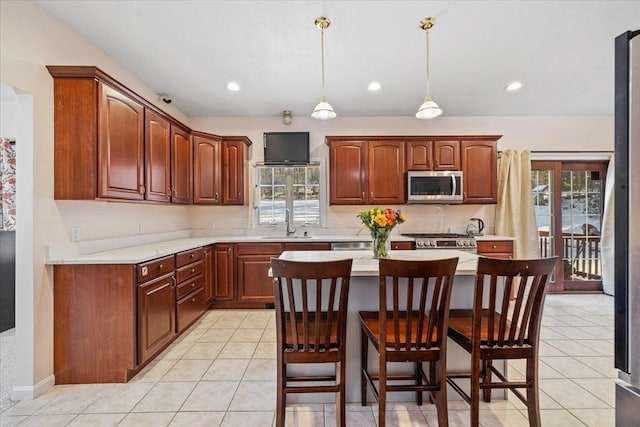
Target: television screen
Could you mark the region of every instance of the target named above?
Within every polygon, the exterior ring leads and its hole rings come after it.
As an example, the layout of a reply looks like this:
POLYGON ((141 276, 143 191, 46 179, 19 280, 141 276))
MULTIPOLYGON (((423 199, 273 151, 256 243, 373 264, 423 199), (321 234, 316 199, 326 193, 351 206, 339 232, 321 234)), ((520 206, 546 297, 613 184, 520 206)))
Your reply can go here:
POLYGON ((300 165, 309 163, 309 132, 264 132, 264 163, 268 165, 300 165))

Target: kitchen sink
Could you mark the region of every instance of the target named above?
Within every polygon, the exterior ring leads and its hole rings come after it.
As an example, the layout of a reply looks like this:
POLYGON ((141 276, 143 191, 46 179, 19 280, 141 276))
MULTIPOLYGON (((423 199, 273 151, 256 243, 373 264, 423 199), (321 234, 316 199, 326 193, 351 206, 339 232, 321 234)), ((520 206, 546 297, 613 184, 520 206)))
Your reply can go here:
POLYGON ((306 236, 261 236, 260 239, 271 240, 284 240, 297 239, 295 240, 302 239, 310 239, 313 237, 308 235, 306 236))

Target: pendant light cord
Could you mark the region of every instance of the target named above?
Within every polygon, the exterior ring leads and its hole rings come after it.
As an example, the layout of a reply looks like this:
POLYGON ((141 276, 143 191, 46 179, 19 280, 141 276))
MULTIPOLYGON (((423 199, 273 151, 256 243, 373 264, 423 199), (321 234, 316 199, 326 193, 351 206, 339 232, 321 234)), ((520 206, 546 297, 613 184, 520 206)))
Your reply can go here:
POLYGON ((325 74, 324 53, 324 26, 321 26, 321 66, 322 74, 322 96, 321 101, 325 101, 325 74))
POLYGON ((429 29, 425 29, 426 37, 426 94, 428 100, 430 97, 430 81, 429 60, 429 29))

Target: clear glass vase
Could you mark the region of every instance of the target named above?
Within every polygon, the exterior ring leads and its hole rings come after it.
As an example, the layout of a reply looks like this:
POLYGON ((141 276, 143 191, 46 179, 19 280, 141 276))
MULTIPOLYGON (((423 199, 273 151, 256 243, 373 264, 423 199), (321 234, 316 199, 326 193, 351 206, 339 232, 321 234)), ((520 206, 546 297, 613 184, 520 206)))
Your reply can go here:
POLYGON ((391 230, 382 229, 380 230, 376 230, 371 232, 373 243, 373 258, 387 258, 390 256, 391 242, 389 237, 391 230))

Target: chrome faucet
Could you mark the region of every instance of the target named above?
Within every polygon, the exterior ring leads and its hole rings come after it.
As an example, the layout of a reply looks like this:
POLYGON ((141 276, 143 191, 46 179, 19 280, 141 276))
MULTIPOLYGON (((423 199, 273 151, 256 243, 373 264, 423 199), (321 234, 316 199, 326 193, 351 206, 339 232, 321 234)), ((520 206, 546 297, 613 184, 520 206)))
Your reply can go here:
POLYGON ((295 227, 291 228, 291 216, 290 211, 287 207, 285 210, 285 216, 286 232, 286 236, 288 236, 292 235, 296 232, 296 228, 295 227))

